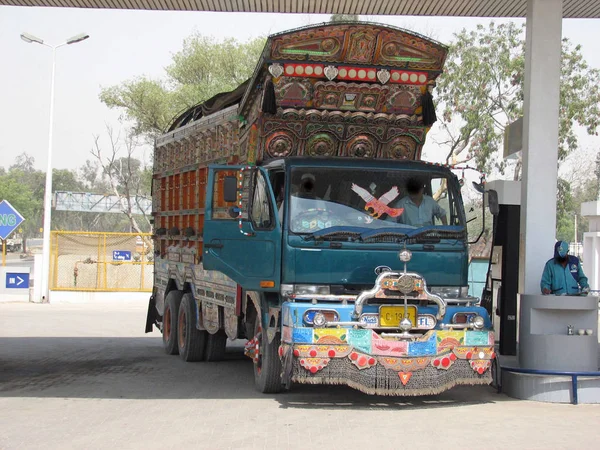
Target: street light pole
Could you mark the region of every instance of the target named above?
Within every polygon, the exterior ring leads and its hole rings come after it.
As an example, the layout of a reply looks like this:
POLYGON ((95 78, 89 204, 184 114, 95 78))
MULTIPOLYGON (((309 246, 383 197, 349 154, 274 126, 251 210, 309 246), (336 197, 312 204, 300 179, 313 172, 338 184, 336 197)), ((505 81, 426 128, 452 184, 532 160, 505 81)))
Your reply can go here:
POLYGON ((41 273, 41 288, 42 302, 49 302, 49 279, 50 257, 51 214, 52 200, 52 165, 53 131, 54 104, 55 86, 56 50, 60 47, 80 42, 90 37, 84 33, 75 36, 58 45, 53 46, 46 43, 41 39, 27 33, 21 33, 21 39, 28 43, 36 43, 48 47, 52 49, 52 63, 51 78, 50 101, 49 124, 48 150, 47 157, 47 166, 45 182, 44 205, 43 236, 42 268, 41 273))

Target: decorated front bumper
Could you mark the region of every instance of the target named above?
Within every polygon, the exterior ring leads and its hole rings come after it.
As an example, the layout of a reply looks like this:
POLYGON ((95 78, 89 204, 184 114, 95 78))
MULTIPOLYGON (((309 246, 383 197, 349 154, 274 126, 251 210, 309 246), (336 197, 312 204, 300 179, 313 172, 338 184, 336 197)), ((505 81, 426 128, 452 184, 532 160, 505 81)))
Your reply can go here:
POLYGON ((300 383, 327 384, 344 384, 369 394, 388 395, 423 395, 440 393, 457 385, 489 384, 491 380, 491 363, 495 357, 493 331, 451 330, 431 330, 414 340, 392 340, 371 329, 339 328, 298 328, 283 326, 282 343, 279 351, 284 367, 288 367, 292 381, 300 383))

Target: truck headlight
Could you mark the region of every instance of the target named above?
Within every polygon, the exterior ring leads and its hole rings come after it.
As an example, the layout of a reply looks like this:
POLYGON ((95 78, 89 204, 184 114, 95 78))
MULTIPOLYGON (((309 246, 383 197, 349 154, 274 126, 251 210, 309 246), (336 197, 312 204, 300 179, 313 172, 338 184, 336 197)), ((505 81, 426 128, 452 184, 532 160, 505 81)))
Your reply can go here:
POLYGON ((320 327, 324 326, 327 322, 339 322, 339 314, 334 310, 309 309, 305 311, 303 316, 303 320, 306 325, 311 325, 316 327, 320 327))
POLYGON ((316 312, 313 318, 313 325, 316 327, 323 327, 327 322, 327 320, 324 314, 320 312, 316 312))
POLYGON ((430 286, 430 292, 443 298, 451 299, 458 298, 464 298, 468 296, 468 286, 430 286))
POLYGON ((473 328, 477 329, 479 330, 484 328, 485 322, 484 318, 482 316, 478 315, 473 318, 471 323, 472 323, 473 328))
POLYGON ((330 294, 330 287, 327 285, 304 285, 300 284, 296 285, 286 284, 281 284, 281 292, 283 296, 290 296, 294 295, 299 296, 313 295, 317 296, 330 294))

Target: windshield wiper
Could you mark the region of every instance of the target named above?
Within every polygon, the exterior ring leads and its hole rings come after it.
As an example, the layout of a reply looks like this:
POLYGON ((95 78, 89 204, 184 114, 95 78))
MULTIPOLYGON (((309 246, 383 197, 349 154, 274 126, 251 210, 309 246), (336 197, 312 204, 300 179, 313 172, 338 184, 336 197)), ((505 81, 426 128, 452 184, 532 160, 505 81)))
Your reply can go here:
POLYGON ((350 226, 335 226, 304 235, 303 240, 349 240, 347 241, 357 240, 361 234, 365 232, 366 228, 350 226))
POLYGON ((447 239, 458 240, 466 238, 465 228, 461 226, 429 226, 416 229, 405 229, 401 232, 396 228, 388 228, 373 230, 363 233, 358 237, 361 242, 370 241, 400 243, 404 242, 411 243, 425 243, 438 242, 442 239, 447 239))
POLYGON ((364 242, 369 240, 378 239, 384 239, 388 238, 395 243, 399 243, 403 241, 407 238, 407 233, 399 231, 394 228, 381 228, 383 229, 371 230, 363 233, 359 236, 357 240, 364 242))

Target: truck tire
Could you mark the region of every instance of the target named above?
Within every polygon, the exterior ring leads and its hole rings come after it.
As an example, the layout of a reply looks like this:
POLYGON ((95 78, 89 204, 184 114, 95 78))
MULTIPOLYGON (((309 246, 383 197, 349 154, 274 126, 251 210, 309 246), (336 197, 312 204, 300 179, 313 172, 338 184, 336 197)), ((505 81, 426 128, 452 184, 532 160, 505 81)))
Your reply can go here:
POLYGON ((255 385, 260 392, 265 393, 279 393, 283 388, 281 377, 282 369, 282 365, 278 353, 278 349, 280 345, 280 334, 276 335, 271 343, 268 342, 268 337, 262 328, 261 319, 261 314, 257 312, 254 327, 254 339, 258 340, 259 347, 260 351, 257 360, 254 364, 255 385))
POLYGON ((208 334, 207 341, 206 351, 205 356, 206 361, 211 362, 221 361, 225 358, 227 336, 223 330, 219 330, 216 334, 208 334))
POLYGON ((187 362, 191 362, 200 361, 204 358, 208 333, 204 330, 197 329, 197 313, 195 301, 193 297, 190 293, 185 293, 182 298, 181 304, 179 309, 177 334, 178 350, 181 359, 187 362))
POLYGON ((165 305, 163 313, 163 318, 162 335, 164 348, 167 354, 172 355, 178 354, 177 332, 178 328, 178 314, 179 308, 183 294, 183 292, 176 290, 172 290, 167 295, 165 301, 165 305))

